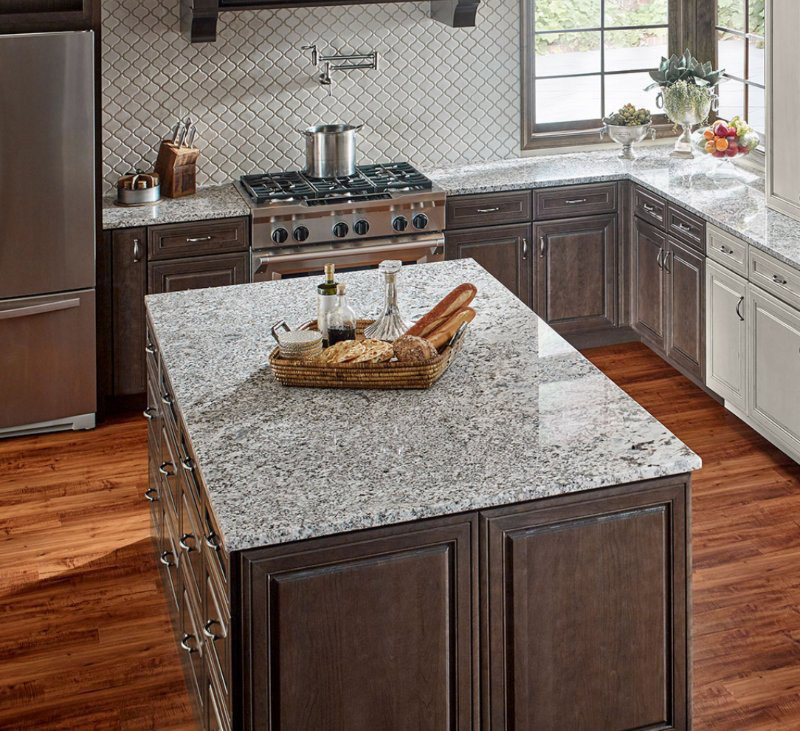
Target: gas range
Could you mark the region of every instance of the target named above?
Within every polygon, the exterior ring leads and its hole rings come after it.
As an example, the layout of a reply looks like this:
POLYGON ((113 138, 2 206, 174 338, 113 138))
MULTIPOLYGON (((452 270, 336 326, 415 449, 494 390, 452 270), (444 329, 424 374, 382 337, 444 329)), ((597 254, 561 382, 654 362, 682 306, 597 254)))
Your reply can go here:
POLYGON ((445 193, 407 162, 357 166, 355 175, 347 177, 316 179, 297 171, 242 176, 236 186, 252 207, 252 248, 293 247, 318 244, 347 244, 382 238, 441 232, 444 228, 445 193))

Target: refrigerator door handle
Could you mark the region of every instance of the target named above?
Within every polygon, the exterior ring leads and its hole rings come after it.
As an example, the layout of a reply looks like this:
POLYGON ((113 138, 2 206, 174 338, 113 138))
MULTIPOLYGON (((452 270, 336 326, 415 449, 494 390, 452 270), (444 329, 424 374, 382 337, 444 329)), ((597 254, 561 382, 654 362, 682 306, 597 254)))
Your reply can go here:
POLYGON ((0 310, 0 320, 18 318, 56 311, 74 308, 80 306, 80 298, 72 298, 58 301, 5 310, 0 310))

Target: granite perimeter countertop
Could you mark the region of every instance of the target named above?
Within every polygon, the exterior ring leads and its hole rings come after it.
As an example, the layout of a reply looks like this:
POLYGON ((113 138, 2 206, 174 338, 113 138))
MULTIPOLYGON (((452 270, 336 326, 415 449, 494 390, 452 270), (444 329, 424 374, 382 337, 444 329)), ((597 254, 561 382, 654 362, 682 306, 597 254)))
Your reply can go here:
POLYGON ((462 165, 451 165, 423 170, 433 181, 452 195, 539 188, 619 180, 631 180, 694 213, 709 222, 747 241, 756 247, 795 267, 800 268, 800 223, 780 213, 767 208, 763 174, 753 173, 716 158, 700 156, 692 160, 681 160, 668 157, 673 146, 656 145, 636 148, 637 160, 629 161, 619 159, 617 150, 608 150, 548 155, 462 165))
MULTIPOLYGON (((267 362, 272 343, 268 326, 280 318, 295 326, 309 319, 315 308, 314 288, 304 278, 148 296, 146 302, 164 362, 228 550, 238 550, 506 504, 692 471, 702 466, 699 458, 472 259, 405 267, 399 281, 400 308, 409 316, 422 313, 460 282, 473 281, 480 290, 474 304, 478 313, 450 370, 427 391, 327 390, 282 387, 273 378, 267 362)), ((375 316, 383 300, 382 284, 377 271, 342 274, 358 314, 375 316)))
POLYGON ((176 199, 162 198, 156 205, 137 207, 123 207, 115 205, 113 197, 103 198, 102 217, 104 230, 142 226, 244 216, 249 216, 251 212, 250 206, 239 193, 233 184, 202 188, 194 195, 176 199))

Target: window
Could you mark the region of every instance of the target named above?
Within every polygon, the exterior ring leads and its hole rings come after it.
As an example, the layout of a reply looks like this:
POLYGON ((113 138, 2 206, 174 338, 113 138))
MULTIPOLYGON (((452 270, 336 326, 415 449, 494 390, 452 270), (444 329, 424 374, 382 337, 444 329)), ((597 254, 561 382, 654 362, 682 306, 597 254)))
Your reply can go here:
POLYGON ((679 44, 677 30, 670 25, 671 5, 682 0, 523 0, 523 146, 528 148, 582 143, 598 139, 597 130, 602 125, 602 118, 629 102, 655 111, 656 91, 645 92, 643 88, 650 83, 649 70, 658 66, 661 57, 670 55, 679 44))
POLYGON ((763 136, 765 128, 765 0, 716 0, 716 41, 719 67, 724 69, 728 80, 719 86, 720 103, 719 116, 728 119, 737 115, 748 121, 751 126, 763 136))

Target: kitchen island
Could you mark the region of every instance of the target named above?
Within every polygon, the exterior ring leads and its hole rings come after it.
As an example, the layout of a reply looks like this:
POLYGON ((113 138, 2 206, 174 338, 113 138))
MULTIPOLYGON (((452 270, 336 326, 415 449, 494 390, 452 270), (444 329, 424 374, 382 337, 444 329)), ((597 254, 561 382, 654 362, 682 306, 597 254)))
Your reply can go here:
MULTIPOLYGON (((688 728, 689 487, 700 460, 476 263, 463 260, 405 268, 400 278, 400 305, 408 317, 422 313, 463 280, 477 284, 476 318, 452 367, 431 390, 415 392, 290 389, 276 384, 269 369, 270 325, 280 318, 295 326, 311 318, 315 305, 313 283, 303 279, 148 296, 148 385, 153 533, 189 685, 205 727, 261 729, 688 728)), ((359 314, 375 316, 383 299, 377 272, 343 274, 359 314)))

